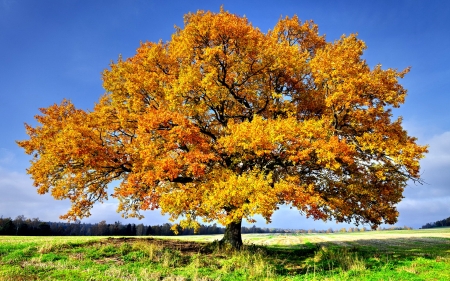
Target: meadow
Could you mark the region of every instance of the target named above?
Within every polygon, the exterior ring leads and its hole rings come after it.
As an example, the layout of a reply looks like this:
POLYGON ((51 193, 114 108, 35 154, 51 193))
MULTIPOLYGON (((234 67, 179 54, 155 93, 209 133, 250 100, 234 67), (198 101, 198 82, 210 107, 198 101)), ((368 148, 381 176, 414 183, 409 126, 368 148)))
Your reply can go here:
POLYGON ((222 235, 212 235, 157 237, 67 237, 0 236, 0 280, 175 280, 179 281, 194 280, 384 280, 450 280, 450 227, 437 229, 384 231, 374 231, 347 233, 275 234, 244 234, 243 238, 245 246, 243 250, 238 252, 218 248, 217 241, 222 235))

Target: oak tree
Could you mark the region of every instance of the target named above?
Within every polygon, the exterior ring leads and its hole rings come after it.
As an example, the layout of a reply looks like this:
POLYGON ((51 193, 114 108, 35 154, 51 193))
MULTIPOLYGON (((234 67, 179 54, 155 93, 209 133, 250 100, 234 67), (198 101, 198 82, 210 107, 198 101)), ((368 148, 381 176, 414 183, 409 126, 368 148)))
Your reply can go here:
POLYGON ((253 26, 247 19, 222 10, 218 13, 200 11, 185 16, 184 28, 177 28, 169 42, 143 42, 133 57, 125 60, 121 58, 103 73, 105 93, 91 111, 78 109, 68 100, 40 110, 43 114, 36 116, 39 126, 25 125, 30 139, 17 142, 28 154, 33 155, 29 172, 40 194, 49 193, 56 199, 70 199, 72 207, 62 218, 72 220, 89 216, 93 204, 108 199, 107 186, 114 181, 120 182, 111 196, 119 201, 118 211, 125 217, 142 217, 141 211, 159 209, 183 227, 199 227, 198 219, 208 222, 218 221, 227 227, 223 241, 238 249, 242 243, 240 231, 242 219, 253 222, 256 214, 268 221, 281 204, 299 209, 300 213, 317 220, 335 220, 339 222, 368 223, 375 227, 382 223, 395 223, 398 215, 396 206, 408 181, 420 181, 419 161, 427 151, 427 147, 421 145, 402 128, 402 118, 393 119, 392 109, 404 103, 406 91, 398 82, 409 70, 382 69, 380 65, 371 68, 361 57, 366 46, 356 35, 343 36, 335 42, 327 42, 312 21, 301 22, 296 16, 280 19, 273 29, 265 33, 253 26))

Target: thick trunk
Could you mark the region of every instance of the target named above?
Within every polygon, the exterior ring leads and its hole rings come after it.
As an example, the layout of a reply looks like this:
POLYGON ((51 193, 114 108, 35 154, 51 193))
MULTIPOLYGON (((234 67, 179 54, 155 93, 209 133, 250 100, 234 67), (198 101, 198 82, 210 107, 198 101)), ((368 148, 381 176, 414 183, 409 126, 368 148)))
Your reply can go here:
POLYGON ((242 220, 237 221, 239 222, 233 222, 227 225, 226 226, 225 232, 224 236, 220 242, 220 245, 225 246, 227 246, 236 249, 240 249, 243 243, 242 244, 241 229, 241 224, 242 220))

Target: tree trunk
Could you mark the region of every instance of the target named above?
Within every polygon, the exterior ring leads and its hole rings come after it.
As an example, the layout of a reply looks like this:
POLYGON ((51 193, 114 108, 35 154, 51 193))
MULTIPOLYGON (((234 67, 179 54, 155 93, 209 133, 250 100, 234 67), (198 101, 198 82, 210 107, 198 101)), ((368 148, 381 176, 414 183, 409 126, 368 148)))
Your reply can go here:
POLYGON ((241 234, 241 224, 242 220, 237 221, 239 222, 233 222, 227 225, 226 226, 224 237, 220 241, 220 245, 223 246, 228 246, 234 249, 235 249, 239 250, 243 244, 241 234))

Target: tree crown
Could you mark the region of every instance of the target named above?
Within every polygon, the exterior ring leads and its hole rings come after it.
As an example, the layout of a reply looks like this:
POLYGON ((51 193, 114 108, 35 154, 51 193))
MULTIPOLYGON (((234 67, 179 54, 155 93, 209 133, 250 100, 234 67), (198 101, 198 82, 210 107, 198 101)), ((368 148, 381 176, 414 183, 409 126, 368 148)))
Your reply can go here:
POLYGON ((107 185, 113 181, 121 181, 112 195, 120 201, 118 209, 125 217, 142 217, 140 211, 160 208, 174 220, 182 217, 181 226, 196 226, 199 217, 208 222, 216 220, 225 225, 245 219, 253 223, 255 215, 260 214, 268 221, 281 203, 293 206, 309 217, 378 225, 383 222, 394 223, 398 215, 395 206, 402 198, 402 193, 408 180, 420 181, 419 161, 427 151, 427 146, 421 146, 402 128, 401 119, 393 120, 391 110, 404 102, 406 91, 397 81, 409 71, 383 70, 380 65, 371 69, 361 57, 366 46, 356 35, 343 36, 332 44, 318 34, 318 26, 311 21, 302 22, 295 16, 280 19, 273 29, 264 33, 250 24, 247 19, 222 10, 218 13, 200 11, 186 16, 184 28, 177 28, 170 42, 142 43, 135 56, 125 60, 121 58, 103 73, 105 93, 91 112, 77 109, 67 100, 43 109, 36 118, 40 125, 34 128, 26 124, 29 139, 17 143, 33 156, 29 171, 40 194, 50 192, 57 199, 70 199, 72 207, 63 218, 74 219, 89 216, 93 202, 107 200, 107 185))

